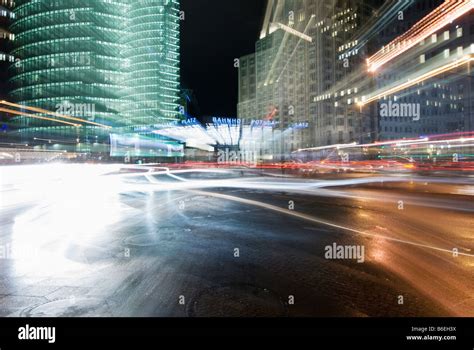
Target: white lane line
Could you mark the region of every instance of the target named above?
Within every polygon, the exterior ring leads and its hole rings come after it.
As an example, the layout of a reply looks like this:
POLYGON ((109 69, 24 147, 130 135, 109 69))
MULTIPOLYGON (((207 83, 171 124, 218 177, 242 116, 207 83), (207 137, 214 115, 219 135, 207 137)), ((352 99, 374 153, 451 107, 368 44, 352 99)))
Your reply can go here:
MULTIPOLYGON (((439 251, 453 255, 455 246, 452 250, 427 245, 423 244, 394 238, 366 232, 321 220, 306 214, 300 213, 257 201, 237 197, 228 195, 211 192, 195 190, 191 190, 191 192, 231 201, 263 208, 267 209, 308 221, 347 231, 363 235, 409 245, 439 251)), ((474 255, 460 252, 457 255, 470 257, 474 257, 474 255)))
MULTIPOLYGON (((188 190, 191 192, 223 199, 238 202, 244 204, 255 206, 274 211, 316 223, 366 236, 382 239, 389 241, 425 248, 451 254, 454 254, 454 249, 460 247, 454 247, 451 250, 427 245, 419 243, 398 239, 377 234, 370 233, 344 226, 335 224, 315 218, 309 215, 281 208, 273 205, 252 200, 228 195, 205 191, 195 190, 188 190)), ((474 257, 474 255, 460 252, 456 253, 461 256, 474 257)), ((188 182, 187 180, 177 176, 172 176, 183 182, 188 182)))

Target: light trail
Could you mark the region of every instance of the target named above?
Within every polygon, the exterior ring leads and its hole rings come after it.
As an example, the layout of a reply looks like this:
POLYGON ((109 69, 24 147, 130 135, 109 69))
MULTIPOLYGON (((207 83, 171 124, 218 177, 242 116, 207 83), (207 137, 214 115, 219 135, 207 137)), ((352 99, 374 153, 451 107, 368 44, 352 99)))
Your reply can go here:
MULTIPOLYGON (((274 72, 279 61, 286 47, 287 43, 289 39, 289 34, 298 37, 299 39, 295 46, 294 51, 298 47, 302 40, 307 40, 307 38, 313 39, 311 37, 306 35, 306 33, 309 28, 311 24, 315 20, 316 16, 313 14, 310 18, 303 33, 301 33, 293 29, 294 28, 286 27, 290 29, 289 30, 282 27, 278 27, 286 32, 281 43, 277 53, 273 61, 264 83, 264 87, 270 84, 271 79, 274 75, 274 72)), ((282 71, 279 75, 277 81, 280 80, 283 71, 286 69, 287 63, 282 71)), ((291 61, 291 57, 289 61, 287 62, 291 61)))
POLYGON ((385 146, 403 147, 412 146, 424 145, 429 144, 449 144, 453 147, 465 146, 465 143, 469 142, 474 141, 474 137, 462 137, 454 139, 430 140, 432 139, 427 137, 420 139, 404 139, 381 142, 377 142, 369 144, 358 144, 354 143, 348 144, 340 144, 310 148, 300 149, 292 153, 306 152, 309 151, 318 151, 330 149, 335 149, 339 150, 341 149, 364 148, 369 148, 385 146))
MULTIPOLYGON (((163 171, 150 171, 140 174, 122 174, 121 177, 131 179, 141 176, 145 177, 149 183, 160 185, 158 191, 188 191, 213 189, 218 188, 256 190, 263 190, 273 192, 284 192, 307 195, 368 201, 386 202, 391 201, 395 203, 402 199, 408 205, 466 212, 474 212, 473 208, 460 206, 447 202, 443 203, 426 201, 408 196, 403 197, 386 195, 384 198, 358 195, 344 190, 335 190, 336 187, 346 187, 370 184, 378 184, 406 182, 421 183, 429 182, 435 184, 455 183, 459 185, 472 185, 471 181, 455 180, 448 178, 440 178, 436 179, 421 177, 408 177, 404 179, 393 177, 373 177, 353 179, 294 182, 298 178, 288 179, 284 181, 276 181, 263 177, 254 178, 252 177, 235 179, 195 180, 184 178, 178 175, 190 173, 211 173, 230 174, 232 171, 224 170, 195 169, 191 170, 167 170, 163 171), (178 182, 172 183, 160 181, 156 176, 169 176, 178 182)), ((141 187, 137 186, 136 191, 142 191, 141 187)))
POLYGON ((339 59, 343 59, 345 57, 349 57, 359 52, 369 41, 371 39, 379 34, 393 19, 397 17, 399 13, 404 11, 413 4, 414 0, 394 0, 390 1, 385 1, 384 3, 362 28, 358 29, 361 34, 354 36, 350 41, 354 40, 358 41, 356 45, 346 50, 341 54, 339 55, 339 59))
POLYGON ((0 106, 0 112, 4 112, 10 114, 31 118, 56 122, 76 127, 81 127, 81 125, 52 118, 36 116, 31 114, 19 112, 5 108, 1 108, 0 106))
MULTIPOLYGON (((191 192, 202 195, 237 202, 244 204, 258 207, 301 219, 315 223, 350 232, 366 236, 393 242, 434 250, 445 253, 454 254, 453 249, 447 249, 409 241, 390 237, 378 234, 371 233, 336 224, 319 219, 309 215, 286 209, 281 208, 273 205, 253 200, 222 194, 212 192, 192 190, 191 192)), ((457 254, 463 256, 474 258, 474 255, 462 252, 458 252, 457 254)))
POLYGON ((470 63, 470 62, 474 61, 474 54, 470 54, 465 56, 460 59, 455 60, 445 65, 432 70, 417 77, 413 79, 410 79, 404 83, 398 85, 394 87, 386 89, 379 93, 366 99, 365 101, 358 102, 358 106, 362 107, 372 102, 406 89, 413 86, 418 84, 426 80, 454 69, 470 63))
MULTIPOLYGON (((287 270, 297 272, 294 279, 306 271, 324 270, 322 274, 311 275, 311 285, 325 285, 328 292, 350 290, 336 302, 354 301, 356 305, 350 308, 368 314, 363 298, 377 288, 374 302, 383 306, 395 299, 393 314, 398 315, 395 296, 401 294, 424 297, 433 305, 429 312, 442 308, 443 312, 459 316, 472 314, 472 258, 469 244, 471 236, 466 224, 471 216, 437 211, 408 210, 398 215, 390 203, 405 198, 403 191, 353 190, 347 192, 385 201, 386 205, 371 202, 357 203, 330 201, 309 201, 297 213, 286 209, 287 195, 280 195, 280 190, 274 197, 262 192, 241 194, 212 191, 162 193, 167 183, 124 183, 115 175, 122 167, 141 168, 133 165, 89 165, 49 164, 37 166, 6 167, 2 170, 1 206, 15 200, 15 205, 0 209, 10 220, 4 221, 2 229, 11 235, 12 251, 38 253, 9 261, 11 269, 5 270, 5 289, 15 291, 19 284, 22 290, 34 293, 34 285, 27 285, 31 279, 39 276, 48 280, 46 288, 64 286, 79 281, 84 288, 96 287, 90 294, 116 296, 117 282, 132 280, 134 276, 149 276, 153 280, 170 280, 169 290, 180 288, 173 279, 157 277, 155 267, 170 257, 181 256, 189 259, 177 263, 190 268, 182 276, 205 278, 209 275, 208 267, 221 258, 222 254, 235 248, 235 238, 246 242, 247 256, 261 256, 254 266, 265 266, 258 274, 281 277, 281 266, 286 266, 285 261, 297 261, 302 264, 287 270), (337 262, 327 264, 324 258, 324 245, 339 242, 365 246, 365 265, 337 262), (132 249, 132 258, 136 269, 124 271, 122 267, 129 257, 123 255, 124 248, 132 249), (204 253, 209 262, 198 272, 194 267, 204 253), (226 225, 220 230, 208 230, 225 221, 226 225), (459 257, 453 257, 453 243, 459 250, 459 257), (154 254, 134 254, 138 248, 154 254), (339 208, 345 215, 332 216, 339 208), (289 225, 278 226, 275 218, 289 225), (17 276, 29 279, 24 284, 17 276), (395 293, 386 294, 387 286, 395 293), (168 255, 162 256, 164 246, 168 255), (281 265, 280 255, 286 259, 281 265)), ((133 312, 137 295, 144 295, 144 309, 149 310, 146 295, 132 283, 120 313, 133 312)), ((57 314, 65 313, 62 304, 53 303, 45 311, 57 314)), ((472 208, 469 199, 460 196, 454 201, 460 209, 466 203, 472 208)), ((427 198, 418 196, 420 202, 428 199, 442 204, 446 202, 443 198, 427 198)), ((449 186, 435 192, 449 193, 456 189, 449 186)), ((138 286, 146 292, 150 285, 148 280, 138 286)), ((204 182, 213 185, 213 175, 204 182)), ((35 307, 37 297, 32 299, 30 308, 35 307)), ((156 169, 171 171, 156 164, 156 169)), ((308 180, 301 180, 301 186, 307 184, 308 180)), ((391 309, 382 312, 392 314, 391 309)))
MULTIPOLYGON (((21 105, 10 102, 3 100, 0 103, 1 104, 9 106, 36 112, 54 116, 65 119, 70 120, 78 121, 84 123, 97 126, 104 128, 110 129, 112 127, 102 124, 93 122, 78 118, 70 116, 65 115, 40 108, 21 105)), ((50 120, 61 122, 59 121, 51 118, 50 120)))
POLYGON ((307 24, 306 28, 305 28, 303 33, 300 33, 293 29, 284 25, 280 24, 282 29, 291 33, 299 37, 300 37, 300 39, 293 50, 284 67, 280 73, 276 81, 278 83, 292 60, 297 51, 298 48, 302 40, 305 40, 311 43, 312 43, 312 39, 310 36, 306 35, 316 16, 313 14, 307 24))
MULTIPOLYGON (((313 42, 312 37, 309 36, 305 34, 307 30, 306 30, 302 33, 292 28, 281 23, 271 23, 275 25, 279 28, 308 42, 311 43, 313 42)), ((316 16, 314 15, 310 18, 314 18, 316 16)), ((310 20, 307 27, 309 26, 311 21, 310 20)))
POLYGON ((408 50, 438 31, 458 18, 466 14, 474 8, 474 2, 470 0, 446 0, 444 3, 425 17, 405 33, 392 41, 367 60, 369 72, 374 72, 382 66, 408 50))
MULTIPOLYGON (((224 185, 223 182, 212 180, 190 181, 177 175, 192 171, 172 171, 168 168, 158 166, 159 172, 149 171, 142 174, 133 174, 137 176, 144 176, 148 181, 148 185, 156 186, 158 191, 166 191, 173 190, 190 192, 205 196, 209 196, 261 208, 314 223, 357 234, 402 244, 433 250, 444 253, 453 254, 455 248, 462 248, 454 245, 451 249, 405 240, 365 231, 320 219, 314 216, 294 211, 270 204, 258 201, 225 194, 201 190, 205 188, 216 188, 224 185), (152 175, 165 175, 170 176, 179 181, 177 185, 165 183, 150 177, 152 175)), ((89 166, 86 178, 84 173, 77 173, 76 168, 64 169, 59 165, 42 169, 52 171, 36 172, 33 177, 32 172, 25 173, 28 178, 33 178, 44 186, 49 186, 51 191, 56 191, 59 196, 63 196, 59 188, 55 189, 57 185, 62 183, 59 179, 68 179, 67 185, 74 185, 80 182, 84 182, 84 178, 88 180, 101 180, 93 186, 98 189, 106 186, 111 194, 116 194, 134 189, 138 191, 141 186, 123 183, 114 180, 123 177, 119 176, 110 178, 99 176, 112 170, 114 166, 101 167, 97 168, 89 166)), ((360 185, 366 183, 389 182, 401 182, 396 178, 385 177, 381 178, 368 178, 352 180, 321 181, 310 184, 306 182, 290 183, 276 182, 267 187, 265 182, 253 179, 230 180, 225 187, 240 188, 268 189, 272 187, 278 191, 293 191, 299 189, 305 193, 311 193, 308 189, 313 191, 313 195, 324 196, 332 195, 339 197, 369 200, 377 200, 386 202, 388 198, 384 198, 346 194, 342 191, 326 190, 320 190, 325 187, 360 185)), ((18 185, 19 178, 16 173, 10 174, 12 179, 18 185)), ((458 255, 472 258, 474 255, 460 251, 458 255)), ((24 188, 25 191, 36 185, 27 181, 29 187, 24 188)), ((81 186, 74 186, 76 193, 81 192, 81 186)), ((202 172, 213 172, 203 168, 202 172)), ((442 181, 439 179, 431 181, 435 183, 442 181)), ((410 199, 405 202, 410 204, 410 199)), ((425 180, 419 179, 420 183, 425 180)), ((409 181, 417 180, 413 178, 409 181)), ((391 199, 400 197, 396 196, 391 199)))

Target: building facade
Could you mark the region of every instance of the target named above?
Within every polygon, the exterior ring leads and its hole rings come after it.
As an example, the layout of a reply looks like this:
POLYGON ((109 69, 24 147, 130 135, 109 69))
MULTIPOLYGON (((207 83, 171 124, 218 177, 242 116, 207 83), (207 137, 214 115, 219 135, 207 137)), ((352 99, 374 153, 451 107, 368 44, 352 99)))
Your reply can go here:
POLYGON ((261 146, 267 153, 288 155, 297 149, 351 143, 365 144, 380 140, 388 140, 473 131, 472 67, 474 26, 472 1, 466 0, 454 1, 432 0, 390 2, 361 0, 342 1, 288 0, 269 0, 260 39, 256 42, 256 52, 240 59, 238 116, 242 119, 274 120, 276 124, 271 130, 249 133, 252 142, 261 139, 261 146), (297 130, 293 125, 310 125, 297 130), (401 115, 411 108, 410 116, 401 115))
POLYGON ((123 101, 125 101, 122 115, 127 123, 134 125, 149 125, 176 120, 180 95, 179 66, 180 62, 179 41, 180 30, 179 17, 179 1, 159 0, 152 1, 140 0, 138 1, 127 1, 127 8, 124 47, 122 51, 122 56, 125 60, 126 67, 125 72, 123 101))
POLYGON ((369 143, 377 137, 376 121, 371 111, 361 111, 357 104, 359 99, 358 95, 365 89, 370 89, 373 82, 371 78, 361 74, 371 47, 367 42, 363 46, 360 39, 367 27, 364 26, 381 3, 376 1, 327 1, 320 5, 323 16, 319 19, 313 32, 315 37, 314 62, 312 62, 310 74, 313 78, 310 86, 311 98, 311 113, 314 117, 313 130, 313 145, 317 147, 336 144, 357 143, 369 143))
POLYGON ((417 84, 381 99, 378 103, 380 130, 380 140, 389 140, 420 137, 439 134, 459 133, 473 130, 473 76, 471 63, 461 64, 462 60, 474 54, 474 25, 472 5, 469 1, 450 2, 441 0, 433 1, 422 0, 414 3, 405 11, 389 23, 379 36, 380 44, 389 54, 389 47, 399 40, 401 35, 408 35, 414 38, 414 29, 423 28, 434 22, 442 22, 440 26, 424 33, 423 38, 417 44, 383 65, 375 72, 378 91, 384 91, 387 87, 396 86, 405 82, 407 78, 415 79, 420 76, 460 61, 459 66, 421 81, 417 84), (415 108, 415 112, 408 115, 384 112, 387 106, 394 108, 407 106, 415 108), (452 16, 443 22, 443 17, 452 16), (452 5, 459 6, 456 10, 452 5))
POLYGON ((343 54, 355 45, 357 36, 363 24, 372 13, 372 1, 351 1, 282 0, 269 1, 260 38, 256 44, 256 53, 241 57, 239 73, 239 92, 238 115, 241 119, 249 118, 274 121, 276 125, 270 134, 271 142, 265 142, 265 152, 270 152, 278 158, 285 158, 292 152, 302 148, 314 147, 328 144, 370 140, 376 136, 372 133, 375 122, 372 115, 361 113, 354 97, 358 92, 356 72, 364 62, 366 46, 348 57, 343 54))
MULTIPOLYGON (((42 139, 75 140, 79 143, 108 143, 110 132, 124 134, 146 133, 147 127, 178 119, 179 81, 179 0, 119 0, 111 2, 106 0, 57 0, 48 2, 27 0, 17 0, 14 11, 16 18, 10 27, 15 36, 15 47, 12 52, 16 61, 10 68, 12 77, 11 99, 21 105, 39 108, 87 121, 82 127, 63 125, 54 121, 24 117, 16 117, 23 139, 42 139)), ((45 116, 42 112, 36 115, 45 116)))

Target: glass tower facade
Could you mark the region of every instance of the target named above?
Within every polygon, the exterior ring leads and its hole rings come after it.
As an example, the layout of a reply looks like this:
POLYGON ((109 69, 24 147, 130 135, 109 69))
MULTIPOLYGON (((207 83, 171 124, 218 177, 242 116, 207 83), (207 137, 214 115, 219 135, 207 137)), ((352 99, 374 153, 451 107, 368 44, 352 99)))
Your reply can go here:
POLYGON ((151 124, 164 121, 175 120, 178 106, 177 99, 179 92, 179 4, 175 1, 153 0, 134 0, 129 10, 123 55, 126 59, 126 66, 124 99, 130 103, 124 103, 123 115, 128 123, 135 125, 151 124))
MULTIPOLYGON (((17 0, 15 10, 16 19, 10 29, 16 36, 15 47, 12 53, 17 61, 10 67, 12 88, 10 96, 13 101, 26 106, 35 107, 111 127, 110 129, 85 123, 80 127, 69 126, 57 122, 26 117, 16 117, 24 139, 45 138, 73 139, 85 142, 101 140, 105 142, 111 133, 132 133, 138 130, 151 130, 150 126, 155 126, 178 119, 179 75, 179 0, 17 0)), ((57 115, 51 118, 61 120, 57 115)), ((38 112, 37 116, 47 116, 38 112)))

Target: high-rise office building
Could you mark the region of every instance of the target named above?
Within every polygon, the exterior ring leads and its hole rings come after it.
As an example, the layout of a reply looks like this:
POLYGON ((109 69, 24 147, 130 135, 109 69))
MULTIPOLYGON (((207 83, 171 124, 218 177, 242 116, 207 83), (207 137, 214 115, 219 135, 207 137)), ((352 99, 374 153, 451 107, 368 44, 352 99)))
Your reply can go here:
POLYGON ((311 59, 309 55, 312 46, 308 32, 314 24, 314 17, 316 1, 308 1, 269 1, 267 7, 263 26, 260 37, 256 44, 256 52, 241 58, 239 73, 239 93, 238 116, 242 119, 262 120, 262 129, 266 123, 272 123, 271 132, 264 132, 253 141, 264 142, 265 153, 270 153, 278 159, 298 148, 309 146, 309 128, 296 127, 296 125, 306 125, 309 121, 309 80, 308 71, 311 59))
MULTIPOLYGON (((65 0, 46 2, 18 0, 15 9, 16 19, 10 28, 16 36, 13 53, 17 61, 11 67, 13 72, 11 98, 20 105, 35 107, 105 124, 110 125, 117 121, 120 108, 120 100, 123 62, 120 55, 122 48, 120 42, 124 28, 123 18, 127 8, 125 4, 119 2, 93 1, 69 1, 65 0)), ((97 136, 103 129, 94 126, 79 128, 55 122, 25 117, 17 117, 24 138, 47 138, 64 139, 97 136)))
MULTIPOLYGON (((88 125, 79 128, 53 121, 26 117, 17 117, 23 138, 55 138, 61 140, 77 140, 81 142, 107 141, 110 133, 149 133, 153 126, 178 119, 179 81, 179 0, 118 0, 114 1, 100 0, 62 0, 48 1, 18 0, 14 11, 16 18, 10 29, 16 35, 13 53, 17 62, 11 66, 13 90, 9 96, 20 105, 40 108, 88 121, 88 125), (101 125, 108 126, 112 129, 104 129, 101 125)), ((62 119, 53 115, 52 119, 62 119)), ((38 111, 37 116, 44 116, 38 111)))
POLYGON ((268 2, 265 18, 260 37, 256 44, 256 53, 242 57, 240 61, 238 116, 243 119, 273 120, 275 124, 270 135, 271 141, 262 146, 274 154, 287 155, 298 149, 345 142, 364 141, 373 137, 372 130, 373 121, 371 115, 361 114, 356 104, 357 100, 353 97, 358 92, 357 81, 351 77, 364 61, 364 47, 349 57, 343 54, 356 45, 356 39, 364 21, 373 13, 370 4, 377 1, 353 1, 279 0, 268 2))
POLYGON ((178 109, 178 101, 180 97, 179 65, 180 61, 179 44, 180 39, 179 8, 179 1, 163 0, 128 1, 126 24, 122 55, 126 61, 124 86, 125 90, 123 116, 128 124, 135 125, 147 125, 176 120, 178 109))
POLYGON ((260 39, 256 42, 256 52, 240 59, 238 116, 243 119, 275 120, 271 132, 260 132, 252 141, 262 140, 262 148, 269 148, 272 154, 288 154, 297 149, 354 142, 361 143, 390 139, 410 138, 435 134, 469 131, 473 129, 472 67, 474 27, 472 17, 472 1, 415 1, 386 2, 374 0, 326 1, 300 0, 269 0, 260 39), (386 110, 392 106, 398 110, 415 107, 414 115, 404 116, 386 110), (443 72, 414 83, 421 76, 425 76, 439 70, 443 72), (301 124, 304 128, 293 128, 301 124))
POLYGON ((363 112, 357 107, 358 95, 362 90, 370 87, 372 80, 365 75, 361 75, 370 46, 366 44, 362 45, 360 39, 366 29, 365 26, 381 2, 375 1, 368 1, 353 0, 351 1, 328 1, 321 4, 323 16, 317 21, 314 33, 315 42, 314 59, 311 68, 310 76, 314 78, 310 86, 311 98, 311 112, 314 117, 313 140, 314 146, 321 146, 356 142, 361 143, 369 142, 376 138, 376 122, 372 114, 363 112))

